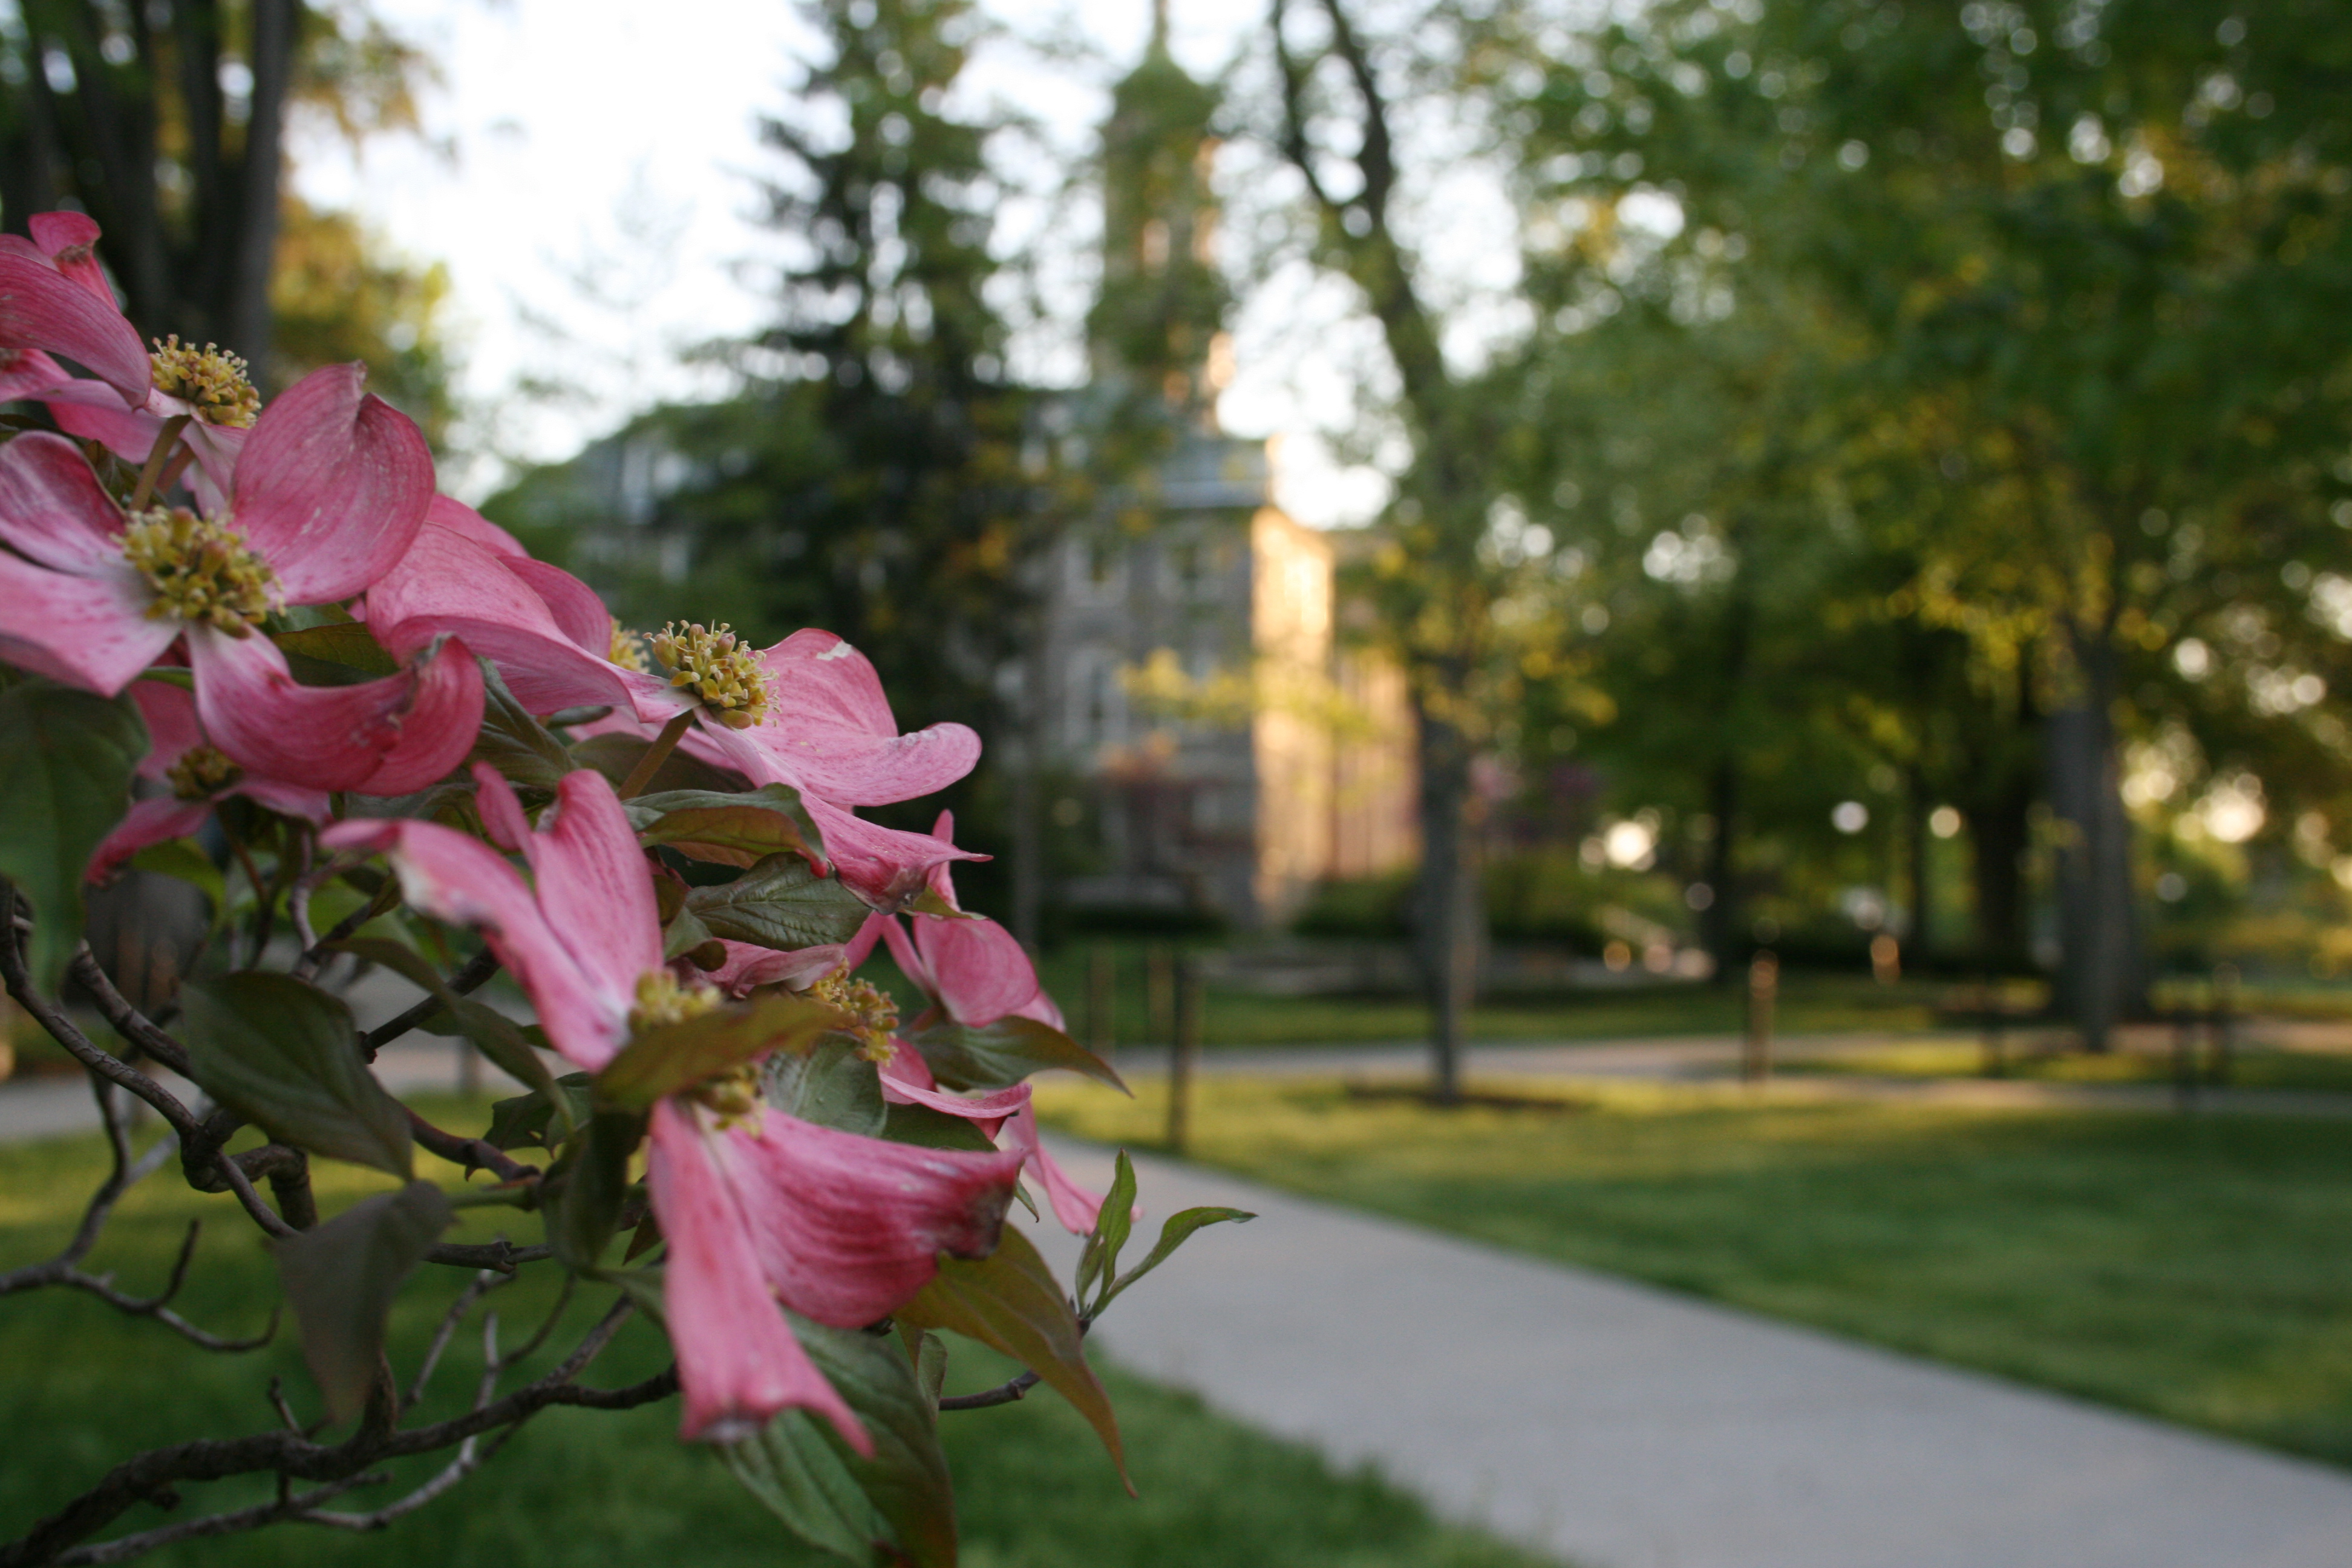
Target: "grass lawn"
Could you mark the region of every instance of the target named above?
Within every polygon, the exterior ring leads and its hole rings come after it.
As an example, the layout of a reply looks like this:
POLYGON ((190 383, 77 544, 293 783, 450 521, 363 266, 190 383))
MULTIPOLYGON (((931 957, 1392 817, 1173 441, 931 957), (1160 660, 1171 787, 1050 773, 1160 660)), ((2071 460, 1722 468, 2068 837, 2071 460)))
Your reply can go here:
MULTIPOLYGON (((1368 1475, 1336 1476, 1311 1454, 1213 1416, 1192 1400, 1120 1375, 1109 1369, 1140 1500, 1128 1500, 1083 1421, 1047 1393, 1013 1406, 945 1418, 971 1568, 1105 1568, 1277 1563, 1355 1568, 1532 1568, 1537 1561, 1480 1537, 1434 1524, 1419 1506, 1368 1475)), ((542 1416, 459 1490, 374 1536, 294 1526, 177 1547, 141 1562, 262 1568, 430 1563, 456 1568, 633 1568, 838 1563, 799 1545, 705 1453, 678 1444, 675 1402, 622 1414, 558 1410, 542 1416)), ((290 1337, 249 1356, 212 1355, 81 1295, 47 1289, 0 1300, 0 1363, 9 1427, 0 1465, 0 1541, 12 1537, 135 1449, 267 1428, 266 1379, 282 1375, 299 1411, 316 1406, 290 1337)), ((141 1291, 162 1280, 187 1217, 205 1215, 208 1230, 181 1306, 197 1323, 250 1334, 267 1320, 278 1290, 257 1235, 226 1202, 189 1194, 169 1169, 131 1194, 90 1266, 141 1291)), ((47 1256, 62 1242, 103 1164, 95 1138, 0 1148, 0 1268, 47 1256)), ((422 1342, 463 1278, 444 1268, 413 1280, 395 1318, 394 1366, 413 1373, 422 1342)), ((657 1371, 667 1354, 656 1332, 634 1327, 591 1372, 590 1381, 617 1384, 657 1371)), ((478 1338, 461 1336, 420 1419, 453 1410, 480 1367, 478 1338)), ((510 1344, 529 1331, 552 1291, 527 1283, 496 1298, 510 1344)), ((257 1485, 190 1487, 187 1510, 261 1500, 257 1485)), ((981 1387, 1006 1372, 985 1352, 963 1345, 954 1384, 981 1387)), ((331 1165, 320 1187, 331 1213, 374 1181, 331 1165)), ((142 1507, 128 1527, 150 1528, 168 1516, 142 1507)), ((382 1488, 352 1500, 361 1509, 397 1495, 382 1488)), ((583 1322, 608 1304, 600 1297, 575 1309, 583 1322)), ((399 1474, 413 1480, 432 1468, 419 1461, 399 1474)))
MULTIPOLYGON (((1471 1013, 1467 1033, 1475 1040, 1562 1040, 1737 1032, 1744 1026, 1744 990, 1678 982, 1488 997, 1471 1013)), ((1202 1038, 1207 1047, 1367 1043, 1422 1039, 1429 1028, 1426 1010, 1411 994, 1269 995, 1224 984, 1204 985, 1202 1038)), ((1777 1024, 1783 1032, 1925 1029, 1953 987, 1934 980, 1880 985, 1865 975, 1791 972, 1784 977, 1777 1024)), ((1143 947, 1139 943, 1109 943, 1114 957, 1113 1038, 1123 1046, 1155 1041, 1145 991, 1143 947)), ((1082 1039, 1087 1030, 1087 948, 1073 942, 1045 954, 1040 976, 1082 1039)))
MULTIPOLYGON (((1578 1085, 1591 1109, 1571 1113, 1475 1109, 1440 1114, 1409 1100, 1352 1100, 1337 1085, 1213 1078, 1201 1082, 1194 1120, 1196 1157, 1275 1184, 2330 1460, 2352 1463, 2352 1129, 2329 1121, 1752 1101, 1735 1089, 1578 1085)), ((1042 1100, 1049 1120, 1075 1132, 1140 1147, 1158 1140, 1165 1092, 1148 1083, 1136 1101, 1057 1080, 1042 1100)))
MULTIPOLYGON (((1981 1076, 1982 1052, 1975 1044, 1925 1041, 1895 1045, 1863 1054, 1787 1060, 1776 1069, 1799 1074, 1854 1074, 1888 1077, 1951 1078, 1981 1076)), ((2170 1058, 2162 1052, 2113 1051, 2096 1056, 2074 1050, 2042 1056, 2012 1049, 2006 1058, 2004 1077, 2053 1082, 2096 1084, 2169 1084, 2174 1077, 2170 1058)), ((2352 1054, 2242 1047, 2233 1052, 2229 1083, 2237 1088, 2352 1093, 2352 1054)), ((2200 1044, 2200 1064, 2208 1059, 2200 1044)))

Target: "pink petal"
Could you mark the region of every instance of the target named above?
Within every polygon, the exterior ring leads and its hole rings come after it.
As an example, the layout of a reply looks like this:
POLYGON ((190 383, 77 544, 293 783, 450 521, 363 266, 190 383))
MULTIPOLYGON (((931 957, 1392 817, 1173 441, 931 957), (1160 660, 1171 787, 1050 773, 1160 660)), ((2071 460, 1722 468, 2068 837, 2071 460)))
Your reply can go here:
POLYGON ((648 1163, 653 1206, 668 1250, 664 1280, 664 1308, 685 1394, 681 1436, 727 1442, 751 1436, 784 1408, 807 1408, 826 1417, 849 1445, 870 1457, 873 1444, 846 1404, 809 1361, 769 1291, 738 1197, 692 1111, 667 1100, 654 1109, 648 1163))
POLYGON ((505 530, 485 519, 475 510, 444 495, 435 494, 428 510, 428 521, 456 531, 501 556, 528 558, 528 552, 505 530))
POLYGON ((447 775, 464 761, 478 736, 484 707, 485 687, 478 664, 462 642, 451 638, 416 675, 405 711, 396 719, 399 737, 364 784, 356 786, 361 793, 379 796, 402 795, 420 790, 447 775))
POLYGON ((1090 1235, 1097 1226, 1104 1196, 1076 1184, 1041 1146, 1034 1106, 1024 1105, 1009 1119, 999 1139, 1003 1149, 1021 1152, 1042 1181, 1057 1220, 1073 1235, 1090 1235))
POLYGON ((242 795, 274 812, 323 825, 332 817, 331 802, 329 794, 249 774, 225 794, 242 795))
POLYGON ((128 689, 146 724, 151 739, 151 751, 137 767, 141 775, 160 780, 186 752, 205 742, 192 693, 173 682, 141 679, 128 689))
POLYGON ((1022 1161, 1018 1153, 939 1151, 869 1138, 807 1123, 770 1108, 762 1112, 757 1135, 740 1129, 725 1136, 719 1146, 768 1281, 786 1306, 815 1321, 839 1327, 863 1327, 899 1307, 935 1275, 940 1252, 975 1258, 992 1251, 1022 1161))
POLYGON ((527 558, 509 559, 507 567, 542 600, 547 610, 566 638, 599 659, 607 661, 612 643, 614 617, 596 593, 578 578, 552 565, 527 558))
POLYGON ((868 926, 877 918, 884 921, 880 933, 900 972, 928 997, 937 999, 938 982, 898 917, 877 915, 868 916, 868 926))
POLYGON ((102 489, 80 451, 69 440, 46 432, 30 432, 0 446, 0 540, 29 559, 56 571, 89 575, 103 564, 122 563, 123 514, 102 489))
POLYGON ((320 837, 328 848, 385 854, 395 868, 409 903, 437 919, 478 929, 531 999, 551 1043, 567 1059, 593 1072, 609 1061, 628 1034, 627 1016, 635 973, 625 978, 585 973, 551 925, 520 873, 482 841, 439 825, 410 819, 353 818, 327 827, 320 837))
MULTIPOLYGON (((556 804, 521 847, 533 870, 540 905, 561 921, 566 944, 586 972, 615 976, 631 988, 640 975, 661 967, 663 945, 651 870, 610 782, 593 770, 579 769, 566 774, 558 785, 556 804)), ((507 789, 506 782, 486 767, 477 767, 476 774, 484 792, 507 789)))
POLYGON ((1062 1011, 1051 997, 1041 988, 1029 1002, 1013 1010, 1012 1016, 1026 1018, 1042 1023, 1059 1032, 1067 1033, 1066 1021, 1062 1011))
POLYGON ((142 405, 152 384, 149 351, 110 297, 100 300, 90 289, 62 272, 51 261, 9 247, 0 250, 0 349, 39 349, 77 362, 111 385, 133 406, 142 405))
POLYGON ((515 794, 495 769, 485 763, 477 763, 472 771, 478 786, 476 805, 491 841, 509 853, 520 853, 532 837, 532 827, 515 794))
POLYGON ((400 719, 415 695, 415 677, 410 671, 347 687, 307 687, 293 680, 282 653, 268 637, 256 634, 237 639, 209 626, 198 626, 188 637, 199 716, 213 742, 243 768, 316 790, 349 790, 366 784, 401 737, 400 719))
POLYGON ((858 931, 845 946, 843 967, 845 973, 854 973, 866 962, 874 947, 883 937, 887 929, 896 924, 895 918, 877 912, 870 912, 858 931))
POLYGON ((805 795, 803 802, 822 834, 826 855, 844 884, 876 909, 895 910, 923 890, 929 868, 950 860, 982 860, 990 858, 950 846, 931 837, 885 827, 857 817, 816 795, 805 795))
POLYGON ((113 695, 163 654, 182 631, 177 620, 147 618, 144 612, 153 595, 127 565, 88 577, 52 572, 12 555, 0 552, 0 661, 104 695, 113 695))
POLYGON ((844 967, 845 945, 828 944, 799 950, 772 950, 747 943, 721 940, 727 957, 720 968, 706 973, 701 978, 733 997, 741 998, 758 986, 781 984, 794 989, 804 989, 815 981, 844 967))
MULTIPOLYGON (((26 349, 9 353, 0 350, 0 403, 34 398, 72 380, 69 374, 48 355, 37 350, 26 349)), ((110 400, 121 406, 120 395, 109 393, 110 400)))
POLYGON ((832 633, 810 629, 795 633, 760 656, 771 677, 772 708, 769 721, 746 733, 789 782, 848 805, 887 804, 936 792, 970 773, 982 749, 978 736, 963 724, 945 723, 901 736, 870 661, 832 633))
POLYGON ((397 657, 408 658, 441 635, 455 635, 497 667, 509 689, 528 711, 543 713, 575 705, 630 705, 630 690, 623 671, 598 652, 585 651, 570 638, 539 594, 511 568, 533 563, 498 554, 484 543, 436 522, 420 530, 407 552, 368 591, 368 624, 383 646, 397 657))
POLYGON ((26 226, 34 243, 63 276, 83 287, 111 309, 116 308, 116 299, 94 251, 102 231, 98 224, 85 214, 61 210, 29 216, 26 226))
POLYGON ((290 605, 337 602, 364 591, 404 554, 423 525, 435 491, 431 452, 413 421, 362 390, 363 366, 329 365, 307 375, 270 403, 250 432, 236 468, 234 507, 236 527, 277 572, 290 605))
POLYGON ((992 1137, 1005 1120, 1031 1102, 1032 1087, 1025 1083, 976 1096, 966 1096, 937 1089, 919 1054, 901 1041, 893 1040, 893 1056, 881 1066, 880 1076, 885 1101, 918 1104, 979 1123, 992 1137), (905 1065, 910 1058, 920 1074, 919 1078, 905 1065))
POLYGON ((1033 964, 1018 942, 1003 927, 984 918, 950 919, 918 914, 912 917, 912 942, 934 983, 938 998, 956 1022, 982 1027, 1028 1005, 1038 994, 1038 983, 1033 964))
POLYGON ((211 801, 190 802, 168 796, 133 802, 122 822, 103 839, 90 857, 85 880, 97 883, 141 850, 153 845, 183 837, 198 830, 212 812, 211 801))

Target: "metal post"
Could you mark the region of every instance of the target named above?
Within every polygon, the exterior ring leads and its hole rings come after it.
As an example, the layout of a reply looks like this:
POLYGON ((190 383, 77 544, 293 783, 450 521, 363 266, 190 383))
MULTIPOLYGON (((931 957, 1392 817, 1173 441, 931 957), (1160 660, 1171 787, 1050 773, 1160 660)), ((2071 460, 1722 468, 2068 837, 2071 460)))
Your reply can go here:
POLYGON ((2176 1109, 2184 1111, 2193 1108, 2197 1090, 2196 1030, 2200 1019, 2197 1010, 2187 1006, 2173 1008, 2173 1035, 2171 1051, 2171 1072, 2176 1109))
POLYGON ((1741 1065, 1743 1080, 1759 1083, 1769 1079, 1774 1007, 1777 995, 1778 957, 1768 949, 1755 953, 1749 967, 1748 1005, 1741 1065))
POLYGON ((1174 981, 1174 1017, 1171 1034, 1168 1144, 1172 1152, 1184 1152, 1189 1138, 1192 1086, 1199 1055, 1202 1005, 1200 974, 1195 962, 1188 955, 1176 960, 1174 981))
POLYGON ((1147 1024, 1152 1044, 1172 1044, 1174 1037, 1174 990, 1172 959, 1170 950, 1163 944, 1155 944, 1146 951, 1147 1024))
POLYGON ((479 1054, 470 1039, 459 1035, 455 1040, 457 1058, 457 1092, 462 1097, 470 1099, 479 1093, 481 1081, 479 1054))
POLYGON ((2233 1074, 2237 1024, 2236 993, 2240 973, 2234 964, 2225 963, 2217 966, 2213 975, 2212 1037, 2213 1049, 2210 1081, 2218 1086, 2228 1086, 2233 1074))
POLYGON ((1098 942, 1089 948, 1086 997, 1087 1045, 1099 1055, 1108 1056, 1114 1048, 1115 959, 1109 945, 1098 942))
POLYGON ((2007 1075, 2006 1037, 2007 1013, 2003 1002, 1989 978, 1979 988, 1979 1023, 1981 1030, 1981 1076, 1990 1079, 2003 1079, 2007 1075))

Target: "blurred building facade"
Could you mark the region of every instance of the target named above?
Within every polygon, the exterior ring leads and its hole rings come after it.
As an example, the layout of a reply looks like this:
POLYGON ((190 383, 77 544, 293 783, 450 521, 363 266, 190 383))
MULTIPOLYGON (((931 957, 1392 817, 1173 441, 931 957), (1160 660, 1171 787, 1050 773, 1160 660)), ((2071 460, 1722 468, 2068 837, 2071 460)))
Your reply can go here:
POLYGON ((1047 809, 1087 869, 1063 877, 1048 894, 1083 926, 1089 915, 1210 914, 1250 930, 1283 923, 1321 879, 1376 875, 1409 862, 1416 852, 1408 713, 1401 677, 1374 658, 1341 648, 1333 538, 1291 520, 1274 504, 1271 443, 1225 435, 1216 424, 1215 398, 1231 372, 1223 288, 1214 258, 1217 206, 1211 186, 1216 98, 1169 56, 1163 5, 1143 60, 1116 89, 1103 137, 1104 251, 1102 292, 1087 321, 1093 384, 1069 402, 1068 419, 1108 481, 1093 511, 1066 530, 1041 564, 1039 637, 1024 675, 1032 752, 1063 789, 1047 809))

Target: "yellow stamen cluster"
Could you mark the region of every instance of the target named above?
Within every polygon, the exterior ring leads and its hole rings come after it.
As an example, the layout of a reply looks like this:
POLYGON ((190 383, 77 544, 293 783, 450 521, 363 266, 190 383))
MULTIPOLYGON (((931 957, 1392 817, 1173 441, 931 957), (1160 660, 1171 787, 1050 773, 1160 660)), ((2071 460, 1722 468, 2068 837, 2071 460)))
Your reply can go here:
POLYGON ((131 515, 122 539, 123 557, 144 576, 157 596, 145 612, 150 619, 176 618, 194 624, 206 624, 241 638, 282 602, 275 574, 233 528, 181 508, 157 508, 131 515))
POLYGON ((696 1101, 717 1112, 721 1129, 740 1121, 755 1121, 763 1105, 758 1068, 746 1064, 703 1082, 691 1091, 696 1101))
POLYGON ((723 623, 711 629, 696 623, 681 626, 672 622, 648 639, 653 657, 668 672, 672 687, 688 689, 712 715, 731 728, 747 729, 766 721, 771 701, 767 673, 754 651, 723 623))
POLYGON ((891 1036, 899 1020, 896 1003, 867 981, 849 979, 845 973, 837 972, 816 982, 806 994, 856 1021, 848 1032, 859 1039, 858 1055, 868 1061, 885 1062, 891 1054, 891 1036))
POLYGON ((640 976, 635 986, 635 1004, 629 1019, 633 1031, 679 1023, 705 1015, 723 1005, 724 998, 714 986, 682 984, 669 970, 653 970, 640 976))
POLYGON ((202 420, 215 426, 244 429, 254 424, 262 403, 249 378, 247 361, 209 342, 201 350, 181 342, 176 334, 154 342, 151 360, 156 390, 188 403, 202 420))
POLYGON ((612 664, 644 674, 652 674, 651 667, 645 652, 640 634, 623 626, 615 617, 613 621, 607 658, 612 664))
POLYGON ((184 801, 203 801, 236 783, 242 776, 242 770, 220 751, 205 743, 191 748, 168 767, 166 776, 175 796, 184 801))

